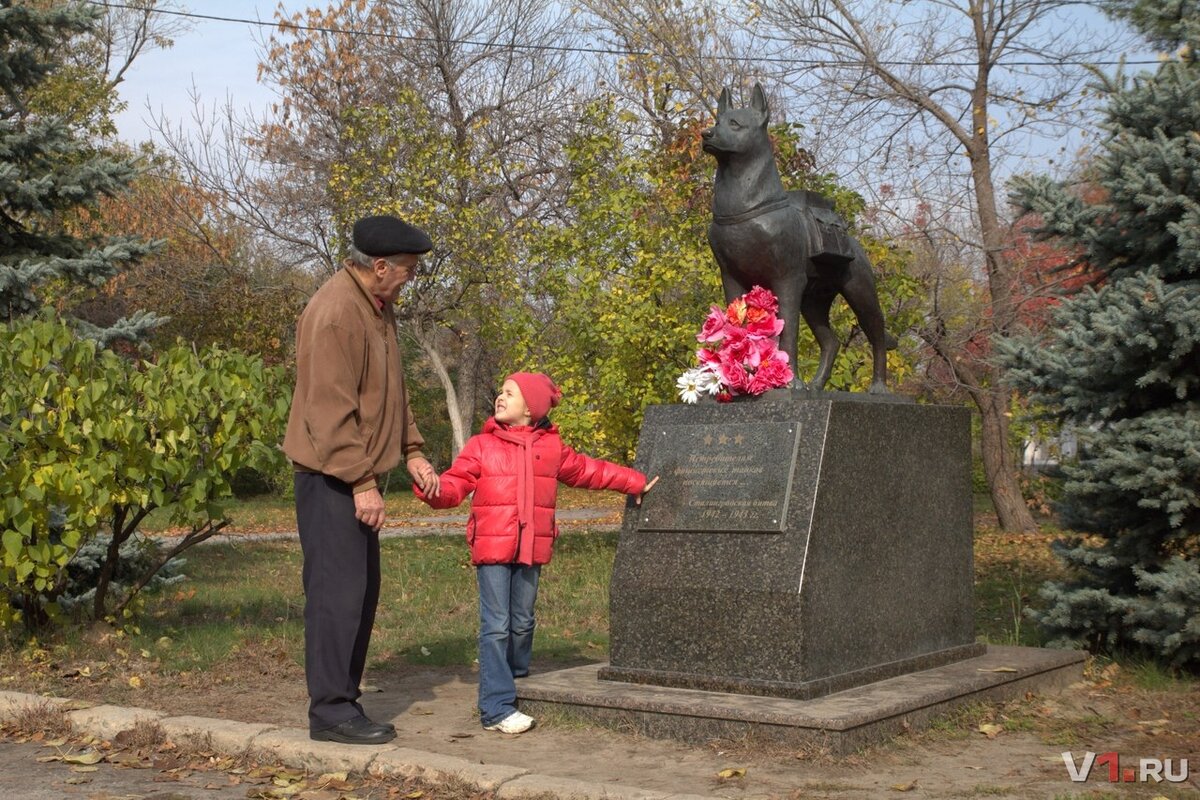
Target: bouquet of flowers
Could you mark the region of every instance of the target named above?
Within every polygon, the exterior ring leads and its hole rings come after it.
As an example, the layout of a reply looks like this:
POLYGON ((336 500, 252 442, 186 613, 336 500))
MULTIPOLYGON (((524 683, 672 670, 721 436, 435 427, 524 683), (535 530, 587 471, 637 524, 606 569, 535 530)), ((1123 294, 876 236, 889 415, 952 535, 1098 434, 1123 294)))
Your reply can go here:
POLYGON ((734 300, 723 310, 714 304, 696 339, 703 344, 697 352, 698 365, 684 372, 677 382, 680 398, 686 403, 696 403, 702 395, 712 396, 722 402, 728 402, 736 395, 760 395, 770 389, 785 386, 794 378, 786 353, 778 349, 778 337, 785 323, 776 316, 778 301, 773 292, 756 285, 751 291, 734 300))

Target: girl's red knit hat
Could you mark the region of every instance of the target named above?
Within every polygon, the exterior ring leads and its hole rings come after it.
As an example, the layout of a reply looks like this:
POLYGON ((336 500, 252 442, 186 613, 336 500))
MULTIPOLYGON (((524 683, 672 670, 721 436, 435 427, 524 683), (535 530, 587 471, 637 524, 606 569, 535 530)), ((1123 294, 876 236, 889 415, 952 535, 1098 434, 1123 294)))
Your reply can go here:
POLYGON ((562 396, 561 390, 557 387, 549 377, 541 373, 519 372, 508 376, 506 380, 513 380, 518 386, 534 423, 546 416, 551 408, 558 405, 562 396))

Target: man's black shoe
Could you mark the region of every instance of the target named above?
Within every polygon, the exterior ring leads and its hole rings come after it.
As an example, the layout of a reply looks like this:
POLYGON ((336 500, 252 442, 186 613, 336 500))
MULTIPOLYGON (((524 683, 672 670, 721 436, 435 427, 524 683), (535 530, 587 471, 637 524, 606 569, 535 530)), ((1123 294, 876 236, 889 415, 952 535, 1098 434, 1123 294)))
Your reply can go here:
POLYGON ((329 728, 310 732, 310 739, 318 741, 328 741, 349 744, 377 745, 389 742, 395 738, 395 730, 373 722, 365 717, 357 717, 329 728))
POLYGON ((396 730, 396 726, 392 723, 387 721, 381 722, 376 722, 372 720, 373 723, 378 725, 393 732, 396 730))

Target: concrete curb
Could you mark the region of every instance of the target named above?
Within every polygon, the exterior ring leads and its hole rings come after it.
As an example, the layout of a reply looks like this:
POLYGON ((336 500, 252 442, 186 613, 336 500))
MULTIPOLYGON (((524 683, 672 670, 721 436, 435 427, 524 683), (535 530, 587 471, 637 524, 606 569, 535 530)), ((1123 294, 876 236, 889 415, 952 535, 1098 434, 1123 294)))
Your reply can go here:
POLYGON ((545 794, 582 800, 716 800, 712 798, 647 790, 618 784, 590 782, 536 774, 522 768, 499 764, 486 764, 455 757, 391 745, 369 747, 312 741, 306 730, 193 716, 170 716, 165 712, 141 708, 94 704, 63 698, 0 690, 0 721, 12 722, 28 711, 50 707, 62 708, 76 730, 109 740, 140 722, 156 722, 171 737, 203 745, 227 754, 252 752, 265 755, 287 766, 318 772, 352 771, 380 775, 416 776, 435 783, 456 778, 507 800, 545 794))

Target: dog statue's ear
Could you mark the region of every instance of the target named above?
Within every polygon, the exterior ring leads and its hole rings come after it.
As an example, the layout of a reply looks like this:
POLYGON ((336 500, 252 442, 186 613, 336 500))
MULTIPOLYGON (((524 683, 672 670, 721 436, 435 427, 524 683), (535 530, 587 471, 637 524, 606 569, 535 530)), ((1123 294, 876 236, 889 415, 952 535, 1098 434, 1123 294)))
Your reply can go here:
POLYGON ((752 91, 751 107, 764 115, 764 123, 769 117, 769 109, 765 93, 760 83, 756 83, 752 91))
POLYGON ((727 86, 722 91, 718 100, 717 115, 719 116, 725 113, 729 106, 730 100, 730 92, 727 86))

